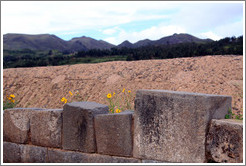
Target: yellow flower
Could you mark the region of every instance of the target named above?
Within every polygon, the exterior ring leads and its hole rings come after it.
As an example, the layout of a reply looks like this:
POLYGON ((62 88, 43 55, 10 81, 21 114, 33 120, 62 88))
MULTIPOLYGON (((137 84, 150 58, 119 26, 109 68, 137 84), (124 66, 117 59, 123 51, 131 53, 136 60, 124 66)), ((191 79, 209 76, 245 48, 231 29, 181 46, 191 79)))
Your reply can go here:
POLYGON ((12 100, 11 96, 10 98, 9 96, 8 100, 12 100))
POLYGON ((65 105, 67 103, 67 99, 65 99, 64 101, 65 105))
POLYGON ((73 94, 70 90, 69 92, 72 97, 73 94))
POLYGON ((119 113, 122 111, 120 109, 115 109, 117 110, 114 112, 119 113))
POLYGON ((63 103, 65 101, 65 97, 64 96, 61 100, 63 103))
POLYGON ((111 93, 108 93, 107 98, 110 99, 112 97, 111 93))
POLYGON ((129 91, 128 89, 128 93, 131 93, 130 89, 129 91))
POLYGON ((115 92, 114 91, 113 96, 115 96, 115 92))
POLYGON ((125 92, 125 88, 121 91, 124 93, 125 92))
POLYGON ((11 98, 15 98, 15 95, 13 94, 10 95, 11 98))
POLYGON ((15 100, 11 100, 12 103, 15 103, 15 100))

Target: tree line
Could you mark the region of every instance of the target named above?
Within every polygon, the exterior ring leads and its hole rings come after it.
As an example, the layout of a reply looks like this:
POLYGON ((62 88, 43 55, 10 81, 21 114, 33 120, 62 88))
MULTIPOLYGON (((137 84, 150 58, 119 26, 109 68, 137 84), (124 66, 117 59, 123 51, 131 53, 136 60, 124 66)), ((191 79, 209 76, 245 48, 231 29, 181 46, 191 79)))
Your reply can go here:
POLYGON ((61 52, 56 50, 42 51, 35 51, 27 49, 21 50, 3 50, 3 68, 29 67, 42 66, 51 66, 71 64, 82 63, 92 63, 108 61, 117 60, 122 60, 131 61, 153 59, 165 59, 187 57, 192 57, 210 55, 243 55, 243 36, 236 37, 232 37, 227 37, 223 39, 203 44, 195 43, 183 43, 171 45, 145 46, 137 48, 125 48, 127 47, 119 48, 115 47, 110 49, 101 50, 97 49, 93 49, 86 51, 81 51, 74 53, 70 53, 66 51, 61 52))

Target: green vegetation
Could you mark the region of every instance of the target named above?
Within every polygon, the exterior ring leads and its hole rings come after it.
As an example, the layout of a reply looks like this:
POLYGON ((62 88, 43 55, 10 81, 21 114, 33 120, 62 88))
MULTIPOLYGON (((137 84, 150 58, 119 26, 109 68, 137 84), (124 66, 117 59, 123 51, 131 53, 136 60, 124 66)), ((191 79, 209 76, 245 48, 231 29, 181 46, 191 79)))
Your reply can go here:
POLYGON ((6 95, 6 99, 4 99, 3 104, 3 110, 11 108, 13 108, 19 103, 15 101, 15 95, 13 94, 9 94, 11 95, 6 95))
POLYGON ((27 49, 14 51, 10 50, 4 50, 3 63, 3 68, 29 67, 42 66, 52 66, 72 64, 85 63, 97 63, 109 61, 126 61, 153 59, 165 59, 185 57, 191 57, 209 55, 243 55, 243 36, 237 37, 229 37, 216 41, 205 43, 192 43, 170 44, 153 46, 144 46, 136 48, 125 48, 127 47, 120 48, 114 47, 114 48, 102 50, 98 49, 91 49, 87 51, 81 51, 73 53, 66 51, 62 51, 64 52, 54 50, 46 51, 35 51, 27 49))
POLYGON ((229 113, 225 115, 225 119, 232 119, 243 120, 243 115, 239 114, 237 115, 233 113, 232 112, 231 108, 229 108, 228 112, 229 113))

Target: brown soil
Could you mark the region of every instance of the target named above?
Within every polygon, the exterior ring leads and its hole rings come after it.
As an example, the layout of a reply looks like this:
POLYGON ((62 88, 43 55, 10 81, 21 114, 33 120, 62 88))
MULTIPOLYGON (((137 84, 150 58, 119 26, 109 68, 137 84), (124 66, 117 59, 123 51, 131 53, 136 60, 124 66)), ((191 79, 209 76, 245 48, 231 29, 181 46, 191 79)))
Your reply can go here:
POLYGON ((68 98, 68 101, 72 101, 72 96, 70 96, 69 91, 75 93, 77 90, 83 97, 88 97, 88 101, 95 101, 103 104, 107 104, 106 95, 113 92, 120 93, 122 89, 131 90, 134 96, 137 89, 161 89, 179 91, 195 92, 211 94, 228 95, 232 96, 232 110, 236 113, 243 113, 243 56, 235 56, 230 55, 226 56, 210 56, 190 58, 184 58, 161 60, 150 60, 126 62, 120 61, 92 64, 84 64, 44 67, 22 68, 3 69, 3 81, 4 95, 14 93, 19 102, 18 107, 62 108, 63 104, 60 100, 63 97, 68 98))

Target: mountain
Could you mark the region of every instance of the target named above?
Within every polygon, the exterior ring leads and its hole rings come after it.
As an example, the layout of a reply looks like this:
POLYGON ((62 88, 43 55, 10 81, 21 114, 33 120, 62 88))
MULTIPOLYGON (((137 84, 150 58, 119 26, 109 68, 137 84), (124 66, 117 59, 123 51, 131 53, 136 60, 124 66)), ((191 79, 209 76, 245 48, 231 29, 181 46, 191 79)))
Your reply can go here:
POLYGON ((69 51, 71 52, 84 50, 95 49, 109 49, 113 47, 115 46, 102 40, 97 40, 87 37, 84 36, 79 38, 74 38, 69 41, 65 41, 54 35, 46 34, 33 35, 25 34, 6 34, 4 35, 3 36, 3 46, 4 50, 19 50, 23 49, 38 50, 50 50, 69 51))
MULTIPOLYGON (((63 40, 58 37, 54 35, 48 34, 31 35, 29 34, 17 34, 11 33, 13 34, 7 34, 3 35, 3 46, 4 50, 19 50, 23 49, 40 50, 54 50, 74 52, 79 51, 93 49, 109 49, 116 46, 114 45, 102 40, 96 40, 92 38, 84 36, 74 38, 68 41, 63 40)), ((144 46, 153 45, 157 46, 159 45, 174 44, 191 42, 200 43, 206 43, 214 40, 208 39, 200 39, 194 36, 188 34, 184 34, 174 34, 170 36, 164 37, 158 40, 148 40, 150 39, 141 40, 135 43, 134 44, 126 40, 117 46, 116 47, 120 48, 124 47, 131 48, 135 48, 144 46)))
POLYGON ((146 40, 141 40, 135 43, 134 42, 134 47, 140 47, 150 45, 150 44, 152 41, 148 39, 144 39, 146 40))
POLYGON ((3 35, 3 48, 7 50, 18 50, 22 49, 41 50, 50 50, 55 49, 60 50, 62 51, 67 49, 67 42, 61 39, 54 35, 44 34, 37 35, 19 34, 5 34, 7 35, 3 35))
POLYGON ((133 48, 133 44, 127 40, 125 40, 125 41, 118 45, 117 47, 120 48, 126 47, 129 48, 133 48))
POLYGON ((174 35, 164 37, 158 40, 148 40, 150 39, 141 40, 133 44, 131 42, 131 45, 125 43, 127 42, 125 41, 116 47, 121 47, 123 46, 129 48, 135 48, 150 45, 154 45, 156 46, 161 45, 165 45, 170 44, 170 45, 182 43, 188 43, 192 42, 197 43, 204 43, 211 42, 214 40, 208 39, 201 39, 196 37, 189 34, 183 34, 185 33, 178 34, 174 33, 176 34, 172 34, 174 35))
POLYGON ((109 49, 115 46, 115 45, 109 43, 102 40, 96 40, 92 38, 83 36, 81 37, 77 37, 70 40, 69 43, 72 44, 77 43, 83 45, 88 49, 109 49))
MULTIPOLYGON (((188 43, 192 42, 197 43, 205 43, 209 41, 206 39, 201 39, 191 35, 182 33, 180 34, 176 34, 176 33, 170 36, 164 37, 158 40, 154 41, 153 42, 154 45, 171 44, 188 43)), ((212 41, 211 38, 210 40, 212 41)))

